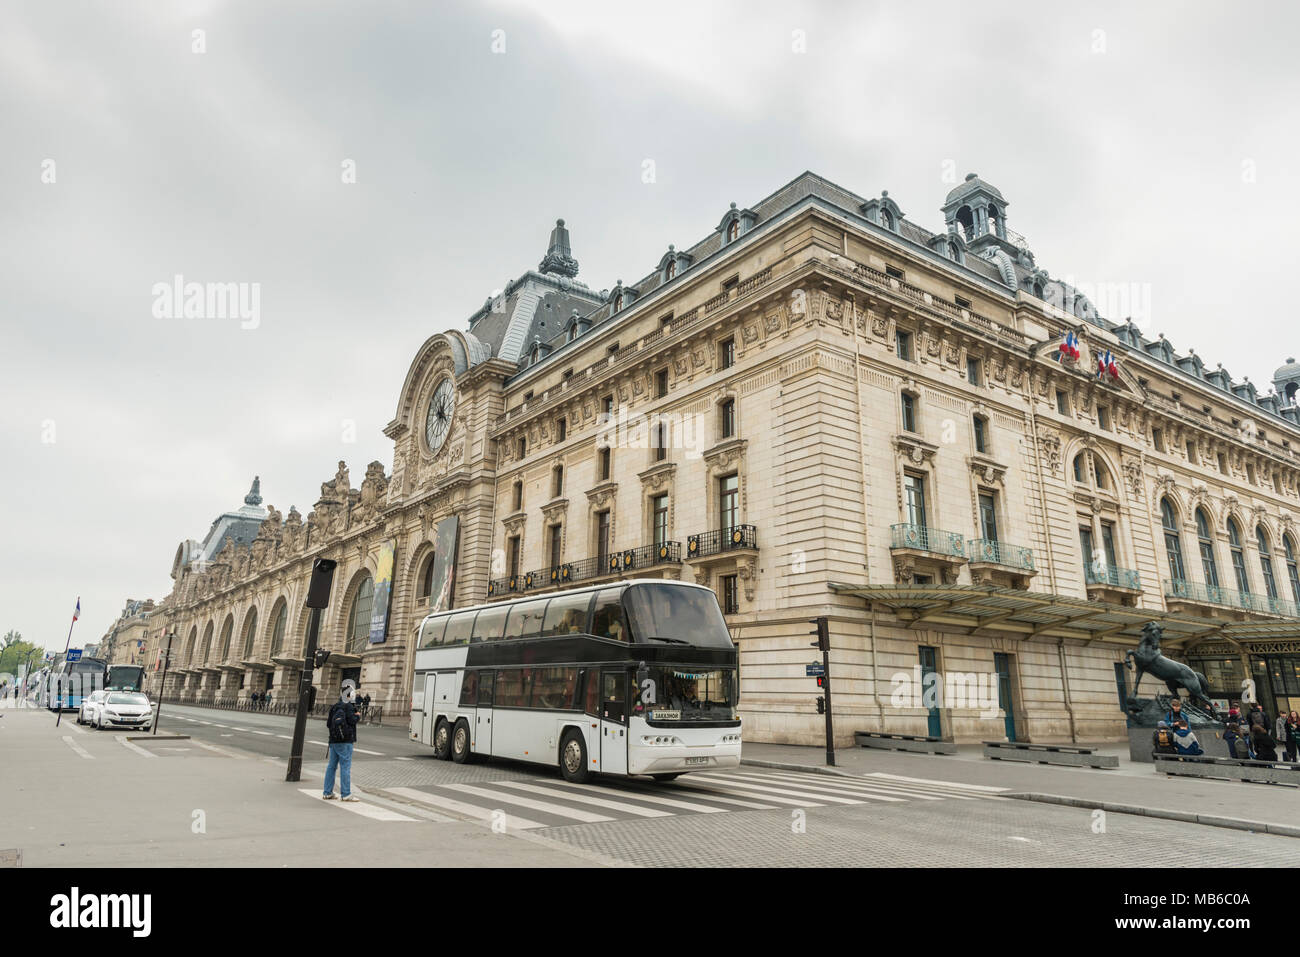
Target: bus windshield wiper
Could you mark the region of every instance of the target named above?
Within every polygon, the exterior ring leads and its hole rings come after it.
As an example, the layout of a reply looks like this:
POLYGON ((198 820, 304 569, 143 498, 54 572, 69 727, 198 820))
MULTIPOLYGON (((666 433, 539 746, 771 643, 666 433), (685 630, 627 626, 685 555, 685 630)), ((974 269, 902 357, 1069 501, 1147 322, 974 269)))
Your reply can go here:
POLYGON ((690 645, 690 642, 685 640, 662 636, 647 636, 647 640, 657 640, 675 644, 690 645))

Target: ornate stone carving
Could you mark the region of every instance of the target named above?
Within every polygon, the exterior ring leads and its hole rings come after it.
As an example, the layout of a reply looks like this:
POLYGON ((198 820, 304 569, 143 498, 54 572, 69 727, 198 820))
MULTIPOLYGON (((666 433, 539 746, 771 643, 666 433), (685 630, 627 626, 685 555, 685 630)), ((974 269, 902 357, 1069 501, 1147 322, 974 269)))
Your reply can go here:
POLYGON ((1141 462, 1135 458, 1127 458, 1122 461, 1122 466, 1132 499, 1141 503, 1143 496, 1143 480, 1141 462))
POLYGON ((807 296, 805 292, 801 287, 792 291, 789 302, 788 308, 792 324, 804 320, 807 315, 808 309, 807 296))
POLYGON ((1061 437, 1055 431, 1045 430, 1039 434, 1039 447, 1047 470, 1054 474, 1060 470, 1062 453, 1061 437))
POLYGON ((742 339, 747 344, 751 344, 757 341, 759 337, 759 333, 757 324, 753 322, 748 322, 742 328, 742 339))
POLYGON ((780 330, 782 322, 781 310, 778 306, 769 309, 764 313, 763 320, 764 329, 769 334, 773 334, 780 330))
POLYGON ((746 600, 754 601, 757 570, 757 559, 753 556, 742 556, 737 561, 737 576, 743 584, 746 600))
POLYGON ((878 338, 885 338, 888 330, 888 321, 887 317, 876 313, 871 313, 871 326, 872 334, 878 338))

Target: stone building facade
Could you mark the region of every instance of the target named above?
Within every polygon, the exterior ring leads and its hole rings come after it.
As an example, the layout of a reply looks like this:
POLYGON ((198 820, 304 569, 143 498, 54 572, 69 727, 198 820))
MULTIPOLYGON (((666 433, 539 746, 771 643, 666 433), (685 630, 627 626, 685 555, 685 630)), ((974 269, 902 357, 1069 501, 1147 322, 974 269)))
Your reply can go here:
POLYGON ((566 225, 557 222, 544 260, 471 315, 468 328, 432 335, 414 356, 385 434, 394 442, 392 470, 374 461, 356 489, 343 462, 307 515, 262 507, 256 489, 200 542, 183 543, 173 564, 174 590, 155 612, 175 632, 171 687, 184 699, 236 698, 270 686, 277 698, 295 686, 308 617, 302 600, 315 556, 340 562, 320 638, 332 654, 323 683, 354 677, 391 714, 409 707, 413 635, 432 601, 466 605, 626 576, 681 578, 715 588, 741 652, 741 706, 748 740, 817 743, 824 733, 808 664, 811 617, 831 619, 833 702, 841 745, 858 729, 930 733, 965 741, 1005 735, 1037 741, 1123 738, 1124 655, 1149 619, 1165 625, 1165 651, 1206 668, 1214 693, 1236 697, 1249 677, 1265 704, 1300 707, 1300 527, 1300 366, 1288 359, 1267 395, 1136 327, 1106 320, 1083 292, 1050 276, 1007 223, 1005 196, 973 174, 946 196, 941 233, 911 223, 888 193, 868 200, 807 172, 749 209, 732 204, 706 238, 681 250, 671 245, 646 277, 597 292, 580 281, 566 225), (387 628, 372 629, 377 579, 388 553, 394 556, 387 628), (922 693, 932 679, 947 693, 938 700, 922 693), (454 565, 454 589, 438 587, 454 565))

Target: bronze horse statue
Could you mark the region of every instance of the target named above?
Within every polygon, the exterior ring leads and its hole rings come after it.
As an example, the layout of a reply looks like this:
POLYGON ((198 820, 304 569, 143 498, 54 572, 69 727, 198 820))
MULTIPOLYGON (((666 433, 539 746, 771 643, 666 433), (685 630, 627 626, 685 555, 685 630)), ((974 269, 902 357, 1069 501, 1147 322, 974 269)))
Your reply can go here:
POLYGON ((1192 702, 1203 705, 1210 715, 1217 716, 1217 711, 1209 698, 1208 682, 1203 674, 1194 671, 1188 666, 1165 657, 1160 650, 1162 628, 1155 622, 1149 622, 1142 628, 1142 638, 1136 650, 1129 650, 1125 656, 1131 668, 1136 663, 1136 678, 1129 703, 1136 702, 1138 687, 1143 675, 1149 672, 1158 679, 1163 679, 1172 695, 1178 697, 1180 688, 1186 689, 1192 702))

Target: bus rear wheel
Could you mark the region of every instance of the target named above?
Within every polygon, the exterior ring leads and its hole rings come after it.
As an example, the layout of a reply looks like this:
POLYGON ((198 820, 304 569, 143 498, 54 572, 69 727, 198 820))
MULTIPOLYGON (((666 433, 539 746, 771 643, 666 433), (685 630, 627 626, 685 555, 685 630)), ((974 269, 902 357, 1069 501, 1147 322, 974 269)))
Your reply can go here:
POLYGON ((451 755, 451 731, 449 723, 444 719, 439 719, 434 732, 433 742, 434 756, 440 760, 448 760, 451 755))
POLYGON ((467 722, 463 718, 457 721, 452 734, 451 747, 451 756, 454 763, 466 764, 470 758, 470 734, 467 722))
POLYGON ((587 751, 582 734, 577 729, 570 729, 563 739, 561 746, 559 764, 562 775, 566 781, 577 783, 585 782, 589 776, 587 751))
POLYGON ((663 773, 653 774, 652 777, 655 781, 664 783, 672 781, 681 775, 679 771, 674 773, 663 773))

